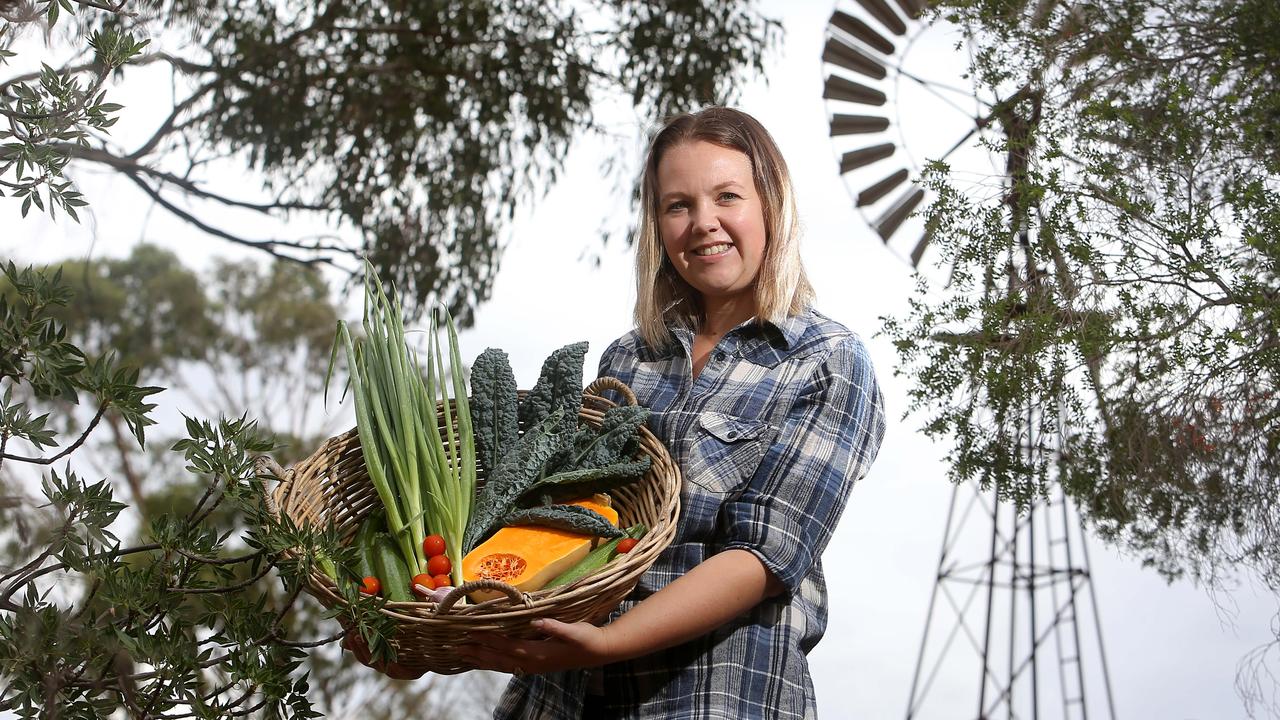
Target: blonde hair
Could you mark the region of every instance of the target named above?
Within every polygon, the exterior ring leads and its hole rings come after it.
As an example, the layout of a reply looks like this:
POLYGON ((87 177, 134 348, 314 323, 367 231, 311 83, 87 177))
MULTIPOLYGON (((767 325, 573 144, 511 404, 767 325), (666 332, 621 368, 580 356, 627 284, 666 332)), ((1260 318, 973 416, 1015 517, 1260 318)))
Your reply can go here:
POLYGON ((799 252, 799 225, 793 188, 785 160, 770 134, 755 118, 739 110, 723 107, 712 107, 670 118, 651 140, 640 186, 641 216, 636 252, 637 296, 634 317, 639 334, 652 347, 662 347, 672 339, 668 323, 696 331, 703 318, 699 293, 685 282, 667 258, 658 228, 658 189, 657 168, 665 152, 684 143, 704 141, 744 153, 750 162, 756 191, 760 195, 767 234, 761 266, 753 286, 757 320, 779 321, 802 312, 812 300, 813 290, 804 271, 799 252))

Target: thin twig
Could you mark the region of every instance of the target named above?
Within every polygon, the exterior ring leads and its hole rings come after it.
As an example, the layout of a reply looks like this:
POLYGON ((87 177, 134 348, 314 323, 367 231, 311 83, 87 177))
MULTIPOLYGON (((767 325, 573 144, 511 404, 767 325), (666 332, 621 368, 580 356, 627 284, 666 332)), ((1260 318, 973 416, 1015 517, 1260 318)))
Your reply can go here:
POLYGON ((53 457, 45 458, 29 457, 0 453, 0 458, 41 465, 49 465, 74 451, 82 445, 101 419, 109 404, 104 402, 99 408, 94 417, 79 438, 71 445, 53 457))

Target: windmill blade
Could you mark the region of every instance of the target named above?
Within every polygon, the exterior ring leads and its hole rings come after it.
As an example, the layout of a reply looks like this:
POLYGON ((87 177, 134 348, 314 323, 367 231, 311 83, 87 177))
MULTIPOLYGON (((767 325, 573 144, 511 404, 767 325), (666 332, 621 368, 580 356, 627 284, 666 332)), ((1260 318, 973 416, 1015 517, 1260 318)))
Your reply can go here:
POLYGON ((895 202, 875 224, 877 232, 886 243, 920 202, 924 196, 924 189, 915 186, 898 198, 895 202))
POLYGON ((861 191, 857 197, 856 206, 863 207, 873 204, 907 180, 909 176, 908 170, 901 169, 861 191))
POLYGON ((835 11, 831 17, 830 24, 887 56, 895 54, 895 45, 865 22, 842 11, 835 11))
POLYGON ((840 170, 842 174, 892 156, 895 151, 895 146, 891 143, 882 144, 850 151, 843 154, 840 163, 840 170))
POLYGON ((911 262, 913 268, 918 268, 922 257, 928 245, 931 241, 933 236, 932 230, 926 226, 926 229, 918 241, 910 256, 911 262))
POLYGON ((886 130, 889 126, 889 119, 884 117, 861 115, 835 114, 830 124, 830 133, 832 137, 841 135, 874 133, 886 130))
POLYGON ((882 106, 888 101, 886 95, 880 91, 833 74, 829 76, 825 84, 823 98, 831 99, 867 105, 882 106))
POLYGON ((896 35, 901 36, 906 33, 906 25, 893 9, 883 0, 857 0, 858 4, 879 22, 896 35))
POLYGON ((857 73, 879 80, 884 79, 888 73, 885 66, 867 53, 849 44, 835 36, 829 36, 824 48, 822 60, 842 67, 857 73))

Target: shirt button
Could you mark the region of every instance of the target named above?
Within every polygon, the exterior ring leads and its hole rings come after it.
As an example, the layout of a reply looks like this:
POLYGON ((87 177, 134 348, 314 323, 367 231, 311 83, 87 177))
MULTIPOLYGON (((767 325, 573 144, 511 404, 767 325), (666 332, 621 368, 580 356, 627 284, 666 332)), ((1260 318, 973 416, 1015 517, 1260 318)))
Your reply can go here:
POLYGON ((737 431, 730 431, 726 434, 726 438, 730 440, 734 440, 738 438, 739 434, 737 431))
POLYGON ((724 362, 727 358, 727 354, 723 351, 717 351, 715 355, 715 360, 718 362, 724 362))

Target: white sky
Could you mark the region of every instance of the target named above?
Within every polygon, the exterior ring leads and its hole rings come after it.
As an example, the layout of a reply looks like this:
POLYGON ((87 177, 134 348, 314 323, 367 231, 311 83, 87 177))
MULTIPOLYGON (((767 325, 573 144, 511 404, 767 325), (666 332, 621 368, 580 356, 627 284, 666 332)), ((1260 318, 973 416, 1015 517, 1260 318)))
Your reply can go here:
MULTIPOLYGON (((822 718, 886 718, 904 716, 938 557, 951 487, 945 479, 944 450, 917 433, 918 419, 900 419, 906 405, 906 381, 892 376, 896 356, 885 338, 875 338, 880 316, 903 313, 913 284, 907 266, 883 247, 857 214, 839 176, 821 94, 824 74, 819 60, 830 4, 772 1, 765 8, 786 18, 785 50, 768 72, 772 82, 750 86, 740 106, 760 119, 780 143, 796 182, 806 229, 804 256, 822 311, 858 331, 868 341, 888 403, 891 427, 873 472, 857 487, 824 559, 830 594, 828 635, 810 657, 822 718)), ((596 169, 606 153, 638 154, 638 146, 607 146, 592 140, 577 147, 554 189, 519 213, 491 301, 480 310, 476 327, 462 336, 464 358, 492 345, 510 353, 521 386, 532 384, 542 359, 556 347, 582 338, 591 341, 590 369, 608 342, 629 329, 633 293, 629 252, 617 246, 604 249, 598 271, 580 259, 585 248, 596 248, 601 221, 625 226, 626 199, 613 196, 596 169)), ((1170 586, 1135 562, 1093 542, 1090 551, 1118 718, 1244 718, 1244 709, 1233 687, 1238 664, 1247 652, 1268 639, 1277 600, 1246 588, 1218 601, 1236 606, 1232 614, 1219 610, 1205 593, 1185 583, 1170 586)), ((143 237, 178 251, 187 262, 199 264, 233 249, 155 213, 126 180, 108 177, 85 180, 99 235, 93 247, 86 229, 18 217, 17 203, 0 202, 0 257, 35 262, 86 254, 121 254, 143 237)), ((977 705, 978 665, 957 663, 944 667, 923 717, 971 718, 977 705)), ((157 87, 155 83, 113 91, 111 100, 137 106, 157 87)), ((1088 688, 1093 716, 1102 691, 1095 681, 1088 688)), ((1055 705, 1043 704, 1044 717, 1059 717, 1055 705)), ((129 110, 116 137, 128 137, 129 110)), ((935 625, 935 634, 951 628, 935 625)))

